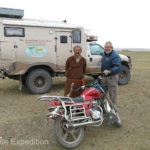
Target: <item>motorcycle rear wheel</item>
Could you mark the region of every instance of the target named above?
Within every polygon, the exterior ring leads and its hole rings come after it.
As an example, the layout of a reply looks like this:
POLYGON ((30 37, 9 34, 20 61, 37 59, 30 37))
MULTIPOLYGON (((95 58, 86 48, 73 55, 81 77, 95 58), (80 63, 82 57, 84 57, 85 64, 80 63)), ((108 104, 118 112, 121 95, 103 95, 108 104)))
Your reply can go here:
POLYGON ((66 126, 65 126, 67 122, 64 118, 60 117, 61 118, 57 118, 54 122, 54 136, 59 144, 61 144, 63 147, 68 148, 74 148, 78 146, 79 146, 79 145, 82 141, 84 137, 85 133, 85 127, 81 126, 83 127, 72 128, 74 127, 66 128, 66 126))

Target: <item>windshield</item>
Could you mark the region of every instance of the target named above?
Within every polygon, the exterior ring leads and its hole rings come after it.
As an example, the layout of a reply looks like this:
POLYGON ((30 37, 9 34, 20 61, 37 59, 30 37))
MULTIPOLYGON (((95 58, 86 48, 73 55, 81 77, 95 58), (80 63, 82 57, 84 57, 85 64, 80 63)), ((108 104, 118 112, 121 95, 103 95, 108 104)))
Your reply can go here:
POLYGON ((103 55, 104 51, 104 48, 101 46, 97 44, 90 44, 90 47, 91 55, 103 55))

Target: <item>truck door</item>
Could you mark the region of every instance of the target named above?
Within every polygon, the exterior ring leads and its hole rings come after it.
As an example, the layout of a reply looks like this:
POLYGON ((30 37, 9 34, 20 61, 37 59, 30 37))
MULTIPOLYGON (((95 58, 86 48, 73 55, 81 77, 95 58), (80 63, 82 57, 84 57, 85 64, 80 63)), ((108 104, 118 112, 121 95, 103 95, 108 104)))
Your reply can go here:
POLYGON ((98 74, 100 72, 101 62, 102 56, 104 52, 104 48, 98 44, 92 43, 89 44, 88 58, 87 63, 88 69, 87 69, 89 74, 98 74))
POLYGON ((56 62, 58 71, 63 72, 65 68, 64 68, 66 60, 68 60, 66 59, 72 55, 72 37, 71 39, 72 32, 56 32, 56 62))
POLYGON ((12 67, 12 63, 16 61, 16 49, 14 41, 10 40, 6 41, 0 41, 0 52, 1 66, 2 70, 4 68, 8 70, 6 71, 10 71, 7 69, 9 69, 11 65, 12 67))
MULTIPOLYGON (((2 30, 4 31, 3 34, 4 32, 3 38, 4 39, 0 40, 1 58, 2 62, 1 60, 2 68, 3 68, 7 69, 11 67, 16 60, 17 55, 16 57, 17 43, 17 39, 25 36, 24 29, 25 28, 15 27, 10 27, 4 26, 2 30)), ((6 71, 11 71, 9 70, 8 70, 6 71)))

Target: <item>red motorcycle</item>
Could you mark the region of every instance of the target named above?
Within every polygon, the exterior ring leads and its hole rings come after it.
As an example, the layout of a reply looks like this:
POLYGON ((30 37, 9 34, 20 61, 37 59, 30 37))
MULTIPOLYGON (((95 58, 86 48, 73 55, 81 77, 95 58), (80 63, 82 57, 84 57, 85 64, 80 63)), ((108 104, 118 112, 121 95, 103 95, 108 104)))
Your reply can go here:
POLYGON ((122 126, 122 122, 120 118, 116 107, 108 98, 105 93, 105 92, 102 87, 103 83, 102 82, 102 73, 98 78, 89 84, 84 85, 86 86, 81 86, 78 90, 82 89, 83 91, 80 97, 74 98, 59 96, 41 96, 38 100, 45 101, 49 101, 48 105, 48 109, 49 113, 47 114, 47 118, 54 119, 54 134, 56 139, 60 144, 66 148, 74 148, 78 146, 82 141, 84 137, 85 133, 85 128, 87 125, 100 126, 103 122, 105 118, 109 124, 115 124, 119 127, 122 126))

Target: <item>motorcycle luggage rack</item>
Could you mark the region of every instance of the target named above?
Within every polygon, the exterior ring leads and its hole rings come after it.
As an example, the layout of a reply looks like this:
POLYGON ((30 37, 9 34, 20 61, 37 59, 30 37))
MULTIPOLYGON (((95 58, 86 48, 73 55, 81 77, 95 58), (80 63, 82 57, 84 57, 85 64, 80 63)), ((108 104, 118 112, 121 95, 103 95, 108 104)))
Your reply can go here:
POLYGON ((77 120, 82 120, 88 118, 86 115, 85 110, 85 108, 83 104, 76 103, 74 104, 69 106, 70 108, 70 112, 71 118, 70 119, 74 121, 77 120))
POLYGON ((69 121, 76 121, 89 119, 89 117, 74 117, 69 121))

